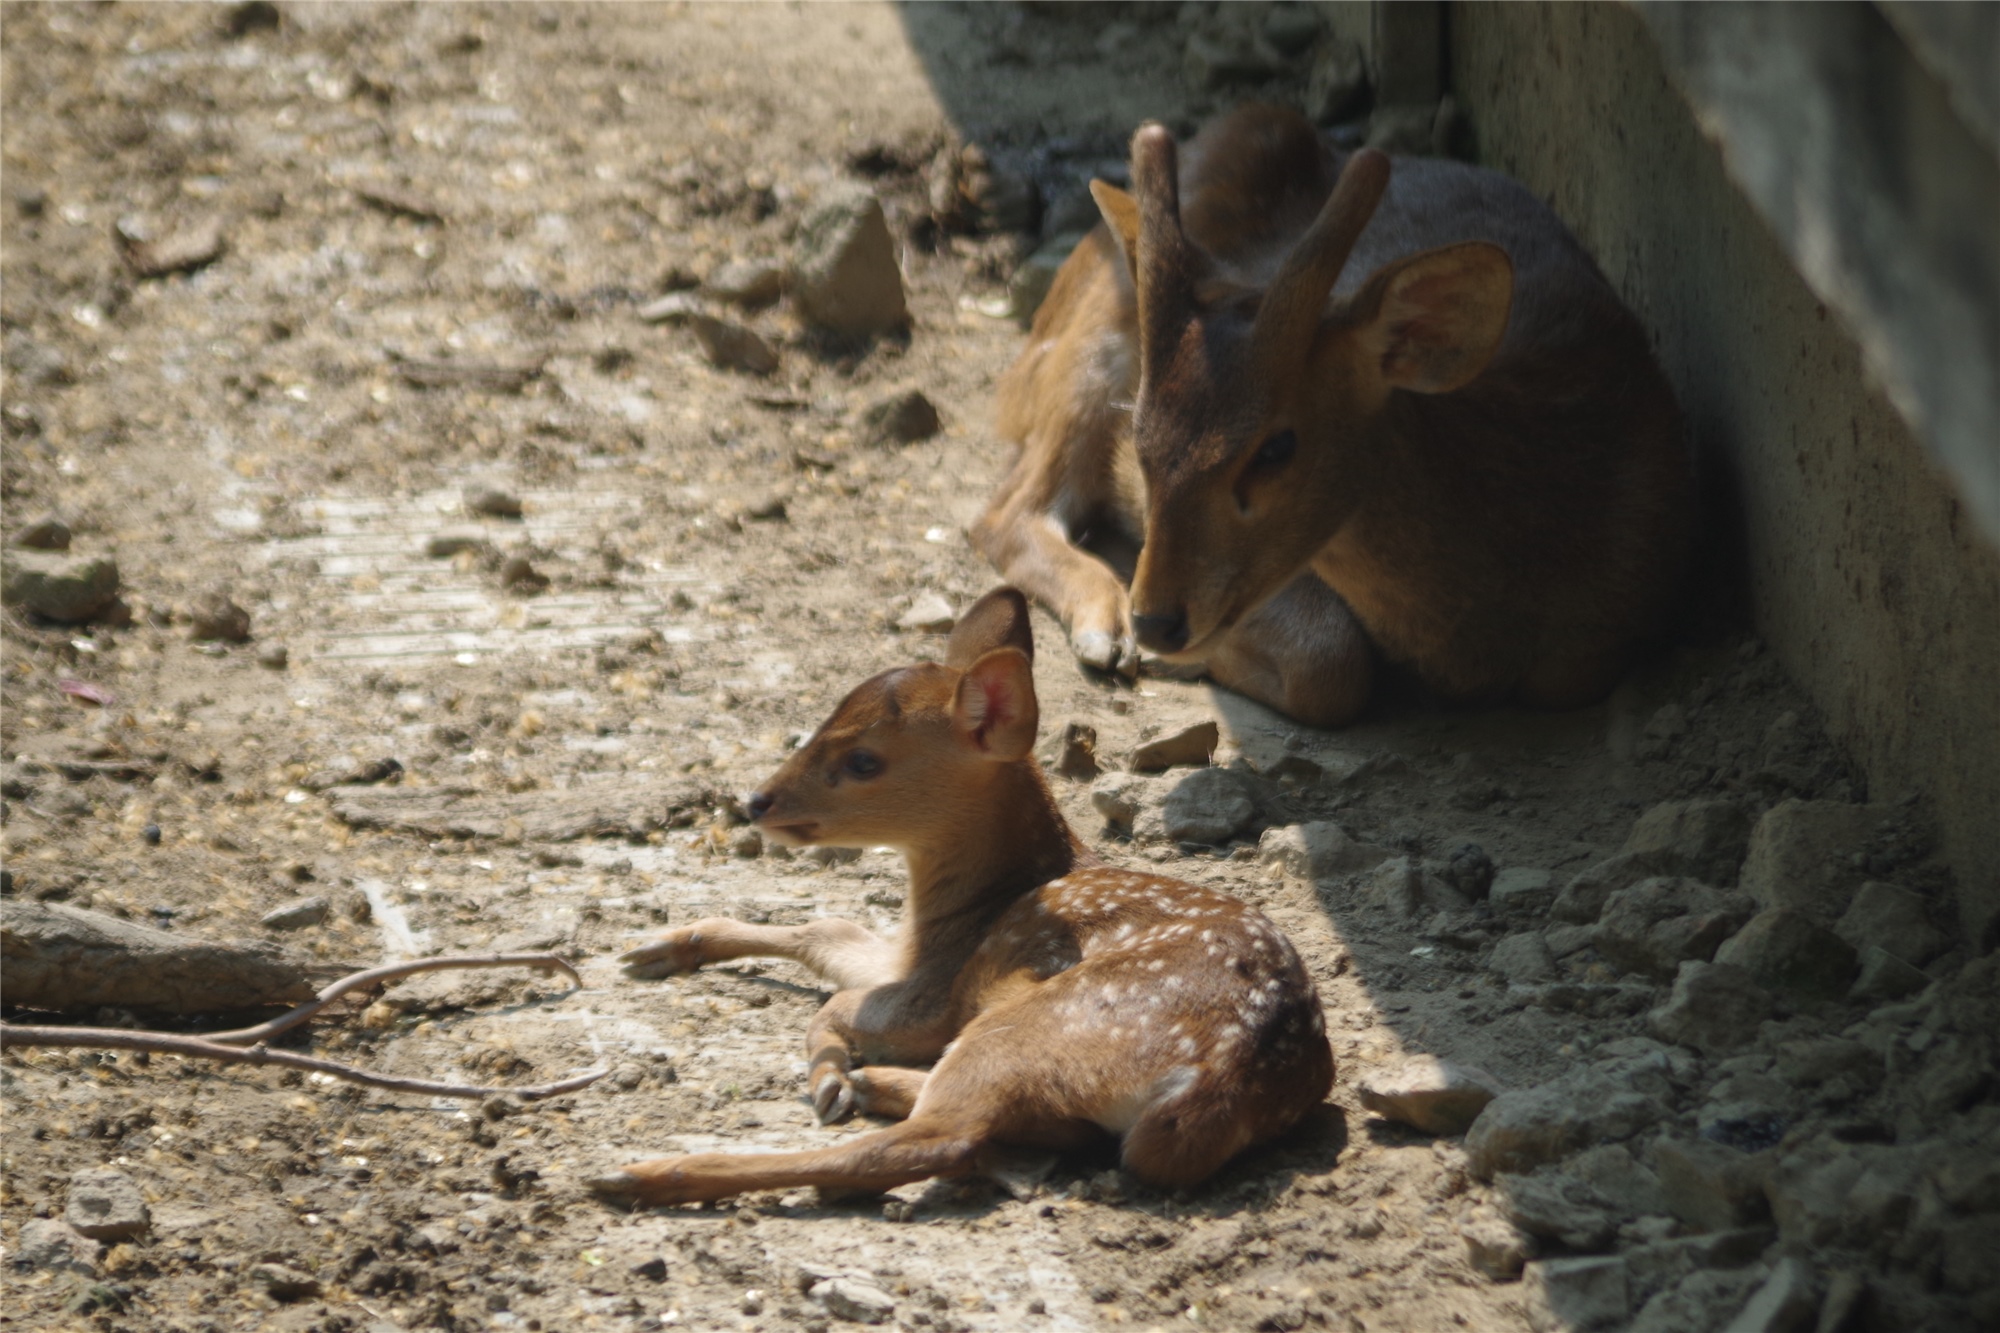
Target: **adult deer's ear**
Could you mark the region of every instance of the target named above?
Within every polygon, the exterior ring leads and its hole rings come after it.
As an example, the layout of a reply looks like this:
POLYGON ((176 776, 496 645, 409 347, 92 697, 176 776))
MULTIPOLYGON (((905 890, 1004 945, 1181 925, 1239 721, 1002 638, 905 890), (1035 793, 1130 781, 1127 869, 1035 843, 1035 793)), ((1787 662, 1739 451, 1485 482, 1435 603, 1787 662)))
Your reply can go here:
POLYGON ((1010 586, 1001 586, 984 595, 959 618, 948 640, 945 657, 945 665, 963 670, 984 655, 1000 647, 1013 647, 1032 662, 1033 646, 1028 604, 1024 595, 1010 586))
POLYGON ((1138 235, 1140 223, 1140 213, 1137 201, 1130 193, 1101 180, 1091 180, 1089 188, 1107 225, 1124 256, 1128 271, 1136 285, 1137 278, 1138 235))
POLYGON ((1373 355, 1385 386, 1429 393, 1447 393, 1464 386, 1485 369, 1504 337, 1511 306, 1514 270, 1505 251, 1486 242, 1472 242, 1426 251, 1380 269, 1349 303, 1361 346, 1373 355))
POLYGON ((1030 661, 1018 648, 1002 647, 980 657, 965 670, 957 689, 953 713, 955 726, 985 757, 999 762, 1023 759, 1031 752, 1037 732, 1039 717, 1030 661))

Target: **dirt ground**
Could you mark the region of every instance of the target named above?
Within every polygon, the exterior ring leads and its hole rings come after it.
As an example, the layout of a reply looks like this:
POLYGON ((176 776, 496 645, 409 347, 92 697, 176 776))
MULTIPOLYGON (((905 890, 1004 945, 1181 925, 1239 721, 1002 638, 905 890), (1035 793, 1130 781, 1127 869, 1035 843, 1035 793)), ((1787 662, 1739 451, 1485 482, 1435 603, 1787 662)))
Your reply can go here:
MULTIPOLYGON (((1399 916, 1361 873, 1314 885, 1267 875, 1247 844, 1207 850, 1111 833, 1079 780, 1057 783, 1070 818, 1115 862, 1152 864, 1258 902, 1300 945, 1322 989, 1341 1072, 1324 1114, 1184 1197, 1139 1190, 1102 1158, 1065 1159, 1035 1190, 930 1185, 845 1201, 801 1193, 631 1214, 588 1197, 582 1177, 660 1151, 825 1143, 801 1092, 803 1030, 824 993, 790 964, 735 965, 661 983, 625 980, 613 957, 662 923, 722 912, 784 923, 832 913, 890 927, 902 899, 901 864, 882 851, 826 866, 741 839, 734 805, 855 681, 942 645, 895 623, 925 593, 962 608, 993 580, 962 534, 1009 458, 990 428, 992 386, 1021 341, 998 309, 1027 239, 949 233, 928 204, 937 150, 971 140, 1040 182, 1052 209, 1148 115, 1185 126, 1212 106, 1183 83, 1174 27, 998 6, 6 5, 4 23, 5 512, 9 534, 46 512, 70 523, 78 552, 115 553, 130 621, 65 628, 10 614, 5 631, 8 890, 212 938, 267 938, 327 966, 439 951, 549 947, 579 960, 581 989, 510 973, 414 982, 315 1023, 294 1045, 394 1073, 516 1084, 608 1067, 597 1086, 532 1107, 433 1100, 166 1058, 11 1052, 5 1060, 4 1240, 61 1209, 71 1173, 108 1164, 141 1183, 152 1229, 104 1253, 95 1276, 7 1269, 4 1325, 26 1329, 815 1329, 840 1321, 806 1287, 848 1272, 892 1295, 901 1328, 1529 1328, 1533 1300, 1472 1266, 1460 1226, 1493 1196, 1458 1148, 1364 1112, 1355 1086, 1408 1053, 1440 1053, 1528 1087, 1643 1029, 1640 1015, 1531 1002, 1487 965, 1498 932, 1399 916), (767 379, 711 368, 685 329, 641 322, 636 308, 735 259, 784 260, 810 203, 843 178, 867 180, 885 201, 914 317, 909 337, 839 345, 805 331, 782 304, 743 317, 781 350, 767 379), (908 446, 869 444, 858 413, 905 387, 938 405, 943 431, 908 446), (214 222, 221 256, 192 272, 138 277, 119 234, 163 245, 214 222), (247 644, 193 642, 191 609, 218 588, 251 614, 247 644), (396 803, 430 793, 485 813, 481 830, 395 826, 396 803), (308 893, 333 903, 323 924, 280 936, 259 917, 308 893), (466 516, 462 497, 484 485, 519 496, 520 518, 466 516), (313 1276, 317 1291, 280 1300, 251 1269, 273 1262, 313 1276), (393 756, 400 783, 324 791, 345 770, 393 756), (487 548, 431 557, 430 539, 477 529, 487 548), (598 802, 615 815, 609 836, 557 815, 598 802), (426 359, 499 372, 424 383, 426 359), (505 556, 524 555, 541 578, 506 583, 505 556)), ((1223 761, 1310 756, 1318 775, 1278 788, 1270 823, 1333 818, 1361 841, 1435 863, 1473 842, 1497 865, 1569 875, 1619 850, 1637 813, 1663 800, 1726 792, 1760 811, 1782 797, 1867 798, 1753 638, 1715 632, 1640 673, 1605 706, 1560 716, 1441 709, 1395 688, 1359 726, 1316 735, 1196 682, 1089 677, 1038 612, 1044 734, 1087 722, 1106 756, 1208 716, 1224 722, 1223 761)), ((1586 989, 1619 979, 1587 950, 1565 964, 1586 989)), ((1928 893, 1940 882, 1913 852, 1904 880, 1928 893)))

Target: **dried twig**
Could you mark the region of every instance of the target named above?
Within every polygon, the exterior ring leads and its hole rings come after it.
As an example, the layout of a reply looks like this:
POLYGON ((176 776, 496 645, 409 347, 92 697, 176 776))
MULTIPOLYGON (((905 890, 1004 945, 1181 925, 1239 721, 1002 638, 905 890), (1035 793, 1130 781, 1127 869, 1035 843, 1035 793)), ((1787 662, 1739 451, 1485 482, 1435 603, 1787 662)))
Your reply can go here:
POLYGON ((606 1071, 598 1070, 550 1084, 522 1087, 485 1087, 379 1075, 328 1060, 273 1049, 261 1044, 246 1048, 217 1044, 201 1038, 138 1030, 28 1026, 0 1022, 0 1048, 33 1047, 131 1050, 205 1058, 223 1062, 281 1066, 322 1073, 350 1082, 391 1090, 461 1098, 478 1098, 507 1093, 526 1100, 537 1100, 580 1089, 598 1080, 606 1071))
POLYGON ((538 1100, 583 1088, 603 1076, 603 1069, 545 1085, 510 1088, 474 1086, 378 1075, 329 1060, 268 1048, 268 1039, 304 1021, 343 996, 413 974, 446 969, 521 966, 563 972, 574 985, 582 981, 570 963, 552 954, 496 954, 428 958, 378 967, 341 978, 320 991, 316 998, 263 1025, 227 1032, 193 1036, 138 1030, 34 1026, 0 1023, 0 1049, 19 1047, 117 1049, 198 1057, 230 1063, 283 1066, 311 1071, 376 1088, 473 1099, 507 1092, 526 1100, 538 1100))

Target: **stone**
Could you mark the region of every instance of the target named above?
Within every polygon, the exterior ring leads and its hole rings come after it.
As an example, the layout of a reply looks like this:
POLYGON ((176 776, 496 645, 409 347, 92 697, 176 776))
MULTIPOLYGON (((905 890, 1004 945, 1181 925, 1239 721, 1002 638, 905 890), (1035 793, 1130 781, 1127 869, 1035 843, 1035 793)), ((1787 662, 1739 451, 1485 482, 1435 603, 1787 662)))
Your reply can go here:
POLYGON ((1494 911, 1506 917, 1519 918, 1538 916, 1550 910, 1556 896, 1552 874, 1546 870, 1511 866, 1496 873, 1487 892, 1487 900, 1494 911))
POLYGON ((764 840, 760 832, 754 828, 744 828, 736 832, 730 840, 731 854, 740 859, 755 859, 763 855, 765 848, 764 840))
POLYGON ((19 548, 63 553, 69 549, 72 538, 71 528, 62 520, 52 515, 44 515, 23 525, 12 534, 10 544, 19 548))
POLYGON ((1611 895, 1646 879, 1673 872, 1671 860, 1657 852, 1622 852, 1591 865, 1571 879, 1549 908, 1550 915, 1557 920, 1573 924, 1590 924, 1596 922, 1611 895))
POLYGON ((324 922, 330 913, 330 905, 326 897, 314 895, 300 898, 271 911, 260 918, 260 924, 267 929, 282 931, 293 931, 316 926, 324 922))
POLYGON ((466 553, 479 554, 490 549, 490 542, 482 531, 449 531, 434 534, 425 540, 424 555, 434 559, 450 559, 466 553))
POLYGON ((941 421, 937 408, 923 393, 915 389, 902 389, 874 402, 860 413, 857 423, 859 437, 869 445, 908 444, 931 438, 940 431, 941 421))
POLYGON ((1419 863, 1408 857, 1394 857, 1382 861, 1369 875, 1365 887, 1395 915, 1405 921, 1414 921, 1433 909, 1427 897, 1423 874, 1419 863))
POLYGON ((254 655, 258 666, 273 670, 283 670, 289 666, 289 649, 284 643, 274 641, 261 644, 254 655))
POLYGON ((717 267, 702 285, 702 293, 714 299, 749 308, 759 308, 776 302, 782 294, 785 277, 783 267, 766 261, 750 260, 731 260, 717 267))
POLYGON ((1066 723, 1050 748, 1049 766, 1061 776, 1077 780, 1086 780, 1096 778, 1101 772, 1096 753, 1097 735, 1094 726, 1072 719, 1066 723))
POLYGON ((1111 827, 1125 832, 1134 832, 1145 820, 1150 808, 1156 805, 1159 781, 1143 775, 1121 772, 1105 774, 1093 785, 1091 796, 1092 805, 1111 827))
POLYGON ((107 1006, 178 1013, 205 1013, 301 1003, 317 992, 303 970, 268 944, 230 944, 195 939, 67 905, 10 898, 0 899, 0 951, 6 963, 0 974, 0 996, 7 1005, 59 1011, 87 1010, 107 1006))
POLYGON ((503 560, 498 571, 498 579, 501 587, 533 593, 547 587, 550 580, 535 567, 527 555, 516 553, 503 560))
POLYGON ((103 1248, 99 1242, 82 1234, 66 1222, 54 1219, 38 1218, 23 1222, 10 1262, 17 1271, 50 1270, 89 1276, 94 1274, 103 1248))
POLYGON ((688 317, 684 322, 696 338, 706 360, 717 369, 740 371, 757 376, 767 376, 779 367, 779 354, 761 335, 744 325, 709 314, 699 313, 688 317))
POLYGON ((1362 1082, 1358 1092, 1363 1107, 1387 1119, 1413 1127, 1430 1134, 1445 1136, 1464 1135, 1490 1102, 1503 1091, 1501 1083, 1483 1070, 1430 1056, 1411 1057, 1392 1073, 1374 1075, 1362 1082))
POLYGON ((246 642, 251 636, 251 618, 250 613, 234 602, 224 590, 214 589, 200 596, 187 608, 186 615, 190 638, 196 641, 238 643, 246 642))
POLYGON ((1484 1108, 1466 1136, 1465 1146, 1473 1174, 1485 1180, 1500 1172, 1525 1173, 1596 1144, 1627 1139, 1661 1120, 1668 1110, 1659 1095, 1661 1080, 1634 1076, 1631 1062, 1613 1062, 1606 1065, 1588 1067, 1537 1087, 1502 1093, 1484 1108))
POLYGON ((1569 1174, 1545 1167, 1530 1174, 1498 1174, 1492 1182, 1504 1217, 1528 1234, 1556 1241, 1565 1248, 1586 1253, 1601 1251, 1611 1246, 1622 1218, 1618 1209, 1589 1185, 1569 1174))
POLYGON ((1559 974, 1554 957, 1547 943, 1541 935, 1529 931, 1505 936, 1495 945, 1486 965, 1513 985, 1532 985, 1556 980, 1559 974))
POLYGON ((273 1299, 282 1302, 290 1302, 318 1295, 321 1289, 318 1279, 312 1275, 279 1263, 267 1262, 254 1265, 249 1272, 251 1279, 261 1285, 273 1299))
POLYGON ((1281 4, 1272 7, 1266 14, 1262 26, 1263 36, 1272 48, 1287 56, 1297 56, 1306 51, 1321 33, 1322 19, 1308 4, 1281 4))
POLYGON ((1283 65, 1267 55, 1252 42, 1198 31, 1189 37, 1184 56, 1184 69, 1189 82, 1194 88, 1212 90, 1234 85, 1260 83, 1282 72, 1283 65))
POLYGON ((1208 764, 1221 738, 1218 725, 1211 719, 1143 743, 1132 751, 1128 763, 1133 772, 1153 773, 1179 766, 1199 766, 1208 764))
POLYGON ((1764 1190, 1771 1163, 1763 1154, 1750 1154, 1709 1140, 1662 1138, 1654 1147, 1654 1167, 1667 1209, 1686 1226, 1698 1232, 1726 1231, 1765 1221, 1770 1213, 1764 1190))
POLYGON ((918 595, 895 622, 898 629, 908 632, 948 633, 956 622, 956 613, 949 602, 940 593, 925 592, 918 595))
POLYGON ((1819 1311, 1821 1292, 1813 1273, 1802 1261, 1793 1256, 1778 1261, 1770 1276, 1729 1323, 1722 1328, 1722 1333, 1803 1333, 1812 1326, 1819 1311))
POLYGON ((116 1242, 135 1239, 151 1227, 150 1213, 137 1184, 126 1173, 110 1168, 95 1168, 77 1172, 70 1179, 64 1220, 76 1231, 93 1240, 116 1242))
POLYGON ((1680 964, 1668 1001, 1647 1014, 1647 1028, 1655 1037, 1708 1054, 1733 1050, 1755 1038, 1758 1024, 1771 1013, 1771 997, 1743 968, 1691 960, 1680 964))
POLYGON ((853 336, 875 334, 906 326, 908 313, 892 240, 879 199, 863 186, 837 186, 808 215, 802 225, 793 270, 793 301, 806 321, 838 334, 853 336))
POLYGON ((701 299, 685 291, 670 293, 639 306, 635 313, 642 322, 653 323, 683 324, 696 316, 706 314, 706 309, 701 299))
POLYGON ((996 164, 981 145, 970 143, 956 149, 944 148, 933 162, 930 202, 934 217, 952 230, 994 234, 1006 232, 1033 233, 1040 229, 1042 214, 1042 193, 1032 176, 996 164))
POLYGON ((79 624, 113 608, 121 584, 116 560, 107 555, 80 555, 13 550, 5 558, 4 579, 0 579, 0 602, 55 622, 79 624))
POLYGON ((1849 906, 1834 926, 1835 932, 1864 955, 1870 947, 1879 948, 1909 964, 1920 968, 1941 953, 1948 943, 1944 934, 1930 925, 1927 902, 1921 897, 1881 882, 1871 881, 1861 884, 1849 906))
POLYGON ((834 1277, 814 1284, 807 1292, 810 1298, 821 1303, 829 1312, 837 1317, 860 1323, 877 1324, 885 1322, 895 1314, 894 1297, 876 1287, 852 1278, 834 1277))
POLYGON ((1859 957, 1859 971, 1849 993, 1850 998, 1865 1002, 1876 1002, 1899 999, 1921 992, 1931 984, 1932 978, 1922 970, 1883 948, 1871 945, 1862 950, 1859 957))
POLYGON ((1388 849, 1354 840, 1339 824, 1323 821, 1265 829, 1259 842, 1258 859, 1272 876, 1287 876, 1315 882, 1372 868, 1391 855, 1388 849))
POLYGON ((1438 877, 1467 899, 1476 901, 1487 896, 1495 876, 1493 863, 1482 847, 1470 842, 1454 848, 1447 858, 1445 865, 1436 870, 1438 877))
POLYGON ((1593 1333, 1622 1327, 1629 1316, 1628 1274, 1623 1259, 1614 1256, 1547 1259, 1525 1264, 1522 1275, 1522 1300, 1535 1333, 1593 1333))
POLYGON ((1661 1215, 1668 1212, 1665 1196, 1656 1174, 1640 1163, 1625 1144, 1603 1144, 1575 1155, 1565 1165, 1565 1170, 1594 1189, 1615 1207, 1621 1220, 1648 1215, 1661 1215))
POLYGON ((1525 1263, 1536 1255, 1538 1248, 1535 1238, 1490 1207, 1475 1207, 1459 1228, 1467 1247, 1469 1260, 1475 1269, 1496 1281, 1509 1282, 1518 1278, 1525 1263))
POLYGON ((1594 944, 1601 956, 1622 969, 1661 979, 1671 979, 1683 960, 1710 961, 1720 944, 1751 918, 1756 906, 1747 896, 1725 893, 1691 879, 1662 877, 1645 880, 1609 896, 1599 919, 1594 944))
POLYGON ((1760 1276, 1755 1269, 1688 1272, 1649 1298, 1634 1319, 1626 1333, 1712 1333, 1741 1308, 1760 1276))
MULTIPOLYGON (((518 496, 502 488, 485 485, 467 487, 463 494, 462 502, 465 512, 475 516, 508 519, 517 519, 523 516, 523 504, 518 496)), ((454 554, 457 552, 443 552, 442 554, 454 554)))
POLYGON ((1254 795, 1241 775, 1227 768, 1202 768, 1184 777, 1167 793, 1161 811, 1166 834, 1173 841, 1222 846, 1253 824, 1256 818, 1257 806, 1254 795))
POLYGON ((1330 125, 1357 117, 1366 109, 1369 88, 1364 58, 1357 43, 1343 41, 1324 43, 1310 70, 1303 110, 1316 124, 1330 125))
POLYGON ((1790 909, 1828 926, 1844 916, 1866 875, 1856 860, 1864 855, 1871 840, 1895 823, 1895 807, 1787 799, 1766 812, 1753 829, 1739 885, 1763 907, 1790 909))
POLYGON ((1787 990, 1824 998, 1843 996, 1859 974, 1859 961, 1852 946, 1802 913, 1781 908, 1770 908, 1758 914, 1714 952, 1716 962, 1741 967, 1760 984, 1775 990, 1787 990))
POLYGON ((1551 954, 1558 959, 1564 959, 1593 946, 1595 939, 1595 926, 1555 923, 1543 929, 1542 936, 1551 954))
POLYGON ((1717 885, 1733 885, 1747 851, 1752 825, 1749 811, 1733 800, 1691 800, 1667 802, 1654 806, 1638 818, 1622 849, 1622 853, 1655 856, 1674 866, 1674 872, 1717 885))

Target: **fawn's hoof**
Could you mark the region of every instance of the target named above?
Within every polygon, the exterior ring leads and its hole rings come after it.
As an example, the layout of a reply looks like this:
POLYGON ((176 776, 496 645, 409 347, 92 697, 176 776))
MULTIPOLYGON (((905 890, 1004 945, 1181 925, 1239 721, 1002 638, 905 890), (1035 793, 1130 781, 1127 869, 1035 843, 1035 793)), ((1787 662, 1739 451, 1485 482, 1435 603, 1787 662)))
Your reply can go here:
POLYGON ((642 1184, 640 1178, 632 1173, 621 1169, 587 1177, 582 1182, 587 1190, 600 1197, 626 1199, 634 1198, 641 1192, 642 1184))

